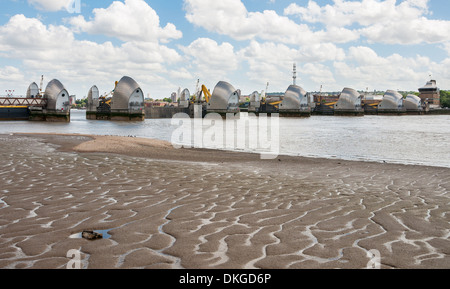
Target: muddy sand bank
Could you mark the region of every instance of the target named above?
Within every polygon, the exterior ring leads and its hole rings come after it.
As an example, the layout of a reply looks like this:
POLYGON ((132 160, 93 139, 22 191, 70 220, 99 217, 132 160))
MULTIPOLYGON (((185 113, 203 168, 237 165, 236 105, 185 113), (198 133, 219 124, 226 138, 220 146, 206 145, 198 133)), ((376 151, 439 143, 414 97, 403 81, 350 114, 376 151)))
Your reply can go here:
POLYGON ((369 250, 378 250, 382 268, 450 268, 450 169, 446 168, 280 156, 273 160, 260 160, 259 155, 208 150, 175 149, 167 142, 146 139, 103 136, 25 134, 0 135, 0 268, 65 268, 70 260, 66 253, 72 249, 80 252, 82 268, 271 268, 365 268, 371 260, 369 250), (103 230, 109 237, 91 242, 77 237, 82 230, 103 230))

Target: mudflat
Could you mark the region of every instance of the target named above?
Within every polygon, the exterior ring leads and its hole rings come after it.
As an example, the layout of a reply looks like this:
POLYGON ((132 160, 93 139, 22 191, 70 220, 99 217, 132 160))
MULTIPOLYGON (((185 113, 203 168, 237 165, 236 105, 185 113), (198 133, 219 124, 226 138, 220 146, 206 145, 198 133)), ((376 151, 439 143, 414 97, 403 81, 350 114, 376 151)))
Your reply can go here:
POLYGON ((0 135, 0 268, 66 268, 72 259, 68 254, 72 249, 80 253, 81 268, 234 268, 292 269, 299 268, 365 268, 379 264, 381 268, 450 268, 450 169, 446 168, 280 156, 273 160, 261 160, 257 154, 195 149, 174 149, 170 143, 147 139, 107 136, 30 134, 0 135), (105 238, 92 241, 79 237, 84 230, 101 232, 105 238))

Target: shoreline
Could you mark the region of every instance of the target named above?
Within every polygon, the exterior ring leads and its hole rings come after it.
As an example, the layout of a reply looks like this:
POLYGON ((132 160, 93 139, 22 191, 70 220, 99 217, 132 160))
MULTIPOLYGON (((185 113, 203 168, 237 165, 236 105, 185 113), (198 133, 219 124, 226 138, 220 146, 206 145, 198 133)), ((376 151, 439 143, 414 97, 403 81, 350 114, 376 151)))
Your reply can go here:
POLYGON ((348 165, 361 163, 397 166, 414 166, 428 168, 450 169, 449 167, 434 165, 394 162, 379 161, 371 160, 362 160, 305 156, 282 154, 273 159, 267 160, 261 160, 259 152, 250 152, 226 150, 202 148, 174 148, 171 142, 161 140, 141 137, 133 137, 105 135, 48 133, 12 133, 12 135, 33 137, 40 136, 45 142, 59 146, 59 151, 69 152, 71 151, 79 153, 105 153, 116 154, 133 157, 138 157, 154 159, 196 162, 239 162, 243 161, 276 164, 281 161, 291 164, 300 162, 313 165, 328 163, 332 165, 348 165), (73 139, 66 141, 60 137, 80 138, 80 142, 74 142, 73 139), (154 151, 147 151, 151 148, 154 151))
POLYGON ((167 142, 136 138, 63 134, 14 134, 0 136, 4 145, 0 153, 0 239, 0 268, 66 268, 71 260, 66 254, 73 249, 79 251, 81 268, 100 269, 158 268, 164 269, 293 269, 366 268, 373 260, 368 253, 375 249, 380 255, 379 265, 381 269, 395 268, 450 268, 450 227, 449 223, 450 185, 449 168, 281 156, 274 160, 260 160, 259 154, 193 149, 175 149, 167 142), (107 232, 107 238, 94 241, 76 238, 84 230, 107 232))

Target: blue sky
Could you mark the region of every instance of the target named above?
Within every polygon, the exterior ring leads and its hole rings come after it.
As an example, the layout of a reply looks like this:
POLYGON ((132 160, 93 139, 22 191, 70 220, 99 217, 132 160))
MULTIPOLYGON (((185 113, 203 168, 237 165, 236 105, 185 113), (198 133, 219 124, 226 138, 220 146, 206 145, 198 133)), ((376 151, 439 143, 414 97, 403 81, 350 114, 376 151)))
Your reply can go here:
POLYGON ((309 91, 318 91, 322 85, 324 91, 339 91, 346 87, 362 90, 415 90, 424 85, 431 75, 442 89, 450 89, 450 9, 447 0, 252 0, 170 0, 120 0, 116 1, 84 0, 1 0, 0 37, 0 94, 7 89, 13 89, 22 96, 31 82, 40 82, 40 75, 44 75, 46 83, 55 78, 59 79, 71 93, 83 98, 92 85, 97 85, 102 92, 110 91, 115 81, 126 75, 135 79, 150 97, 161 98, 170 96, 171 92, 186 88, 194 92, 197 79, 212 90, 217 82, 226 80, 245 94, 263 90, 269 81, 269 91, 284 91, 292 82, 292 64, 296 63, 298 71, 297 84, 309 91))

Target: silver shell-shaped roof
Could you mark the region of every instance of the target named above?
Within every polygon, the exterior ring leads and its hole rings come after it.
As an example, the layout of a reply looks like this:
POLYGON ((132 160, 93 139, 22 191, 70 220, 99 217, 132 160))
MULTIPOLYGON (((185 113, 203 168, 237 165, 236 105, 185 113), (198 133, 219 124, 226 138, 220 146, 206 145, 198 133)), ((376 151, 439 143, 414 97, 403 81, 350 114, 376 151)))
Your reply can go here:
POLYGON ((301 87, 296 85, 290 85, 285 93, 281 104, 280 105, 280 110, 298 110, 302 109, 303 110, 308 108, 307 96, 307 92, 301 87))
POLYGON ((383 95, 377 95, 369 93, 370 94, 365 94, 364 97, 365 100, 377 100, 381 101, 383 99, 383 95))
POLYGON ((69 95, 67 91, 63 85, 59 80, 55 79, 53 79, 53 80, 49 82, 47 86, 44 94, 44 98, 47 98, 47 109, 50 110, 59 110, 63 107, 68 110, 69 102, 69 95))
POLYGON ((411 94, 406 96, 406 99, 404 99, 404 105, 407 110, 422 110, 422 103, 420 97, 411 94))
POLYGON ((39 89, 38 85, 34 82, 30 84, 27 90, 26 98, 33 98, 39 95, 39 89))
POLYGON ((250 96, 249 98, 250 102, 259 102, 260 100, 260 95, 258 91, 254 91, 250 96))
POLYGON ((240 91, 235 89, 230 83, 223 81, 219 81, 215 87, 211 96, 211 99, 208 105, 208 110, 225 111, 233 111, 238 110, 239 103, 240 91))
POLYGON ((361 110, 361 99, 362 97, 360 93, 359 93, 355 90, 351 88, 344 88, 340 95, 338 102, 335 105, 335 109, 338 110, 361 110))
POLYGON ((185 108, 189 107, 189 103, 191 95, 190 96, 190 91, 186 88, 180 93, 179 106, 181 108, 185 108))
POLYGON ((87 111, 96 111, 98 106, 99 106, 99 96, 100 96, 98 87, 95 85, 91 87, 88 93, 87 102, 87 111))
POLYGON ((258 91, 254 91, 250 96, 249 99, 249 103, 248 110, 250 111, 254 111, 259 108, 261 107, 261 97, 258 91))
POLYGON ((144 96, 142 91, 138 83, 133 79, 125 75, 118 83, 114 91, 111 103, 111 110, 128 110, 130 102, 130 97, 136 92, 142 93, 142 97, 141 102, 144 103, 144 96))
POLYGON ((383 97, 383 99, 378 106, 379 111, 380 110, 399 110, 403 109, 403 96, 399 93, 397 91, 391 90, 387 90, 383 97))
POLYGON ((187 88, 183 90, 180 95, 180 101, 189 101, 190 99, 190 92, 187 88))

